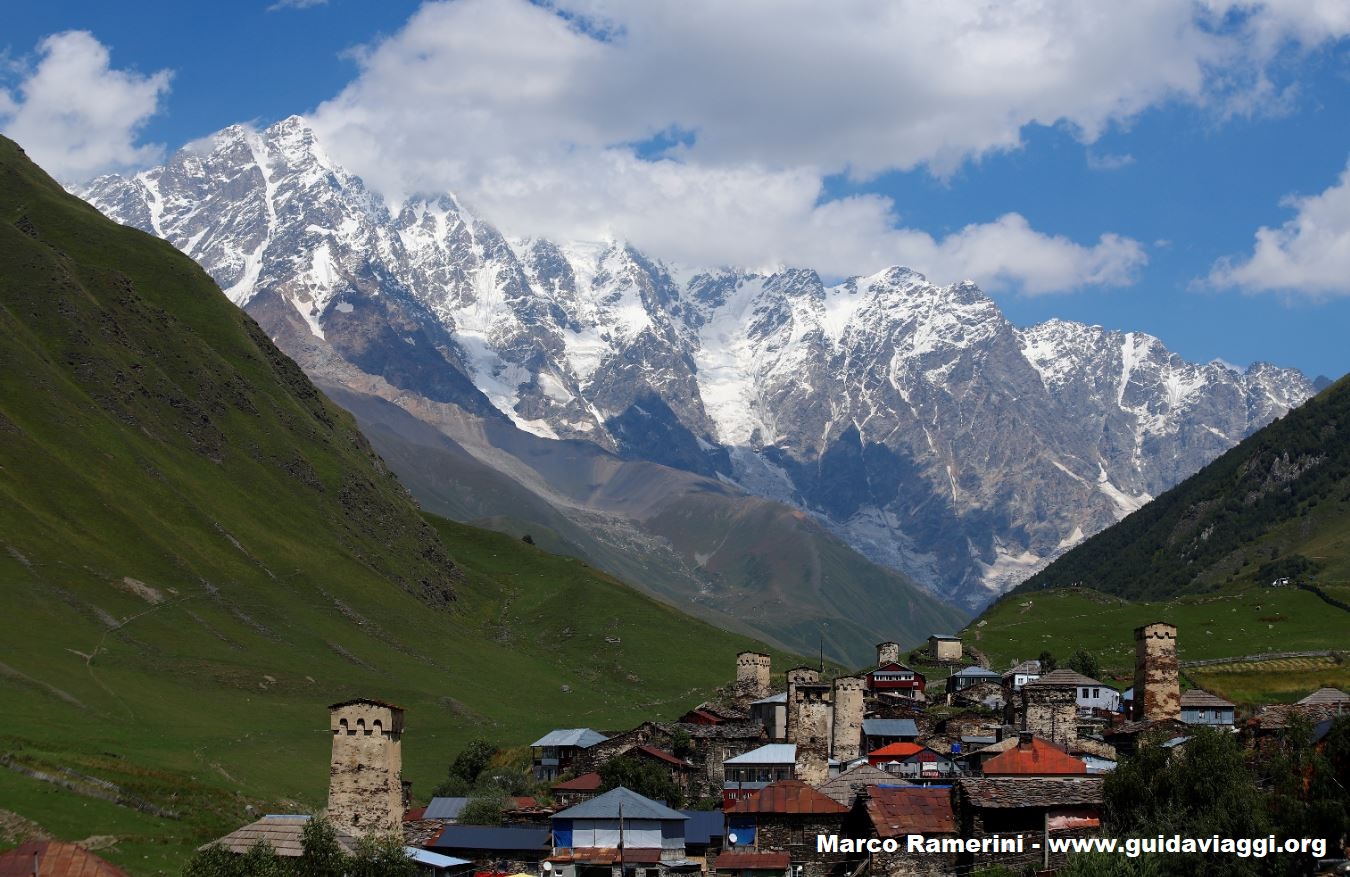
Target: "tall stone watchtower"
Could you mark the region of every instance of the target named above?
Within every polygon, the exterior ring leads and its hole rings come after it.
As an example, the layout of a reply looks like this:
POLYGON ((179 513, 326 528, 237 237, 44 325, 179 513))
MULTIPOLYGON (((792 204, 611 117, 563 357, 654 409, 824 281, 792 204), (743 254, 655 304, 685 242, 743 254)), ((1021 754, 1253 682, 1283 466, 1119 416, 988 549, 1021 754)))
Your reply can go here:
POLYGON ((1068 670, 1057 670, 1025 685, 1021 690, 1021 718, 1019 729, 1066 748, 1078 739, 1077 707, 1076 695, 1078 674, 1068 670))
POLYGON ((892 662, 900 662, 901 648, 898 643, 888 641, 880 643, 876 645, 877 659, 877 666, 879 667, 892 662))
POLYGON ((787 693, 785 739, 789 742, 796 742, 800 723, 800 702, 796 695, 796 688, 805 685, 813 685, 819 682, 819 671, 815 668, 804 666, 798 666, 787 671, 786 678, 788 688, 787 693))
POLYGON ((861 752, 862 726, 864 715, 865 679, 858 676, 846 676, 833 679, 832 756, 841 762, 859 757, 861 752))
POLYGON ((403 732, 404 712, 400 707, 371 699, 356 699, 330 705, 330 727, 333 737, 327 816, 339 833, 358 835, 401 832, 404 798, 401 771, 401 737, 403 732))
POLYGON ((736 678, 734 688, 734 695, 739 698, 757 699, 767 696, 770 692, 771 659, 769 655, 750 651, 738 653, 736 660, 736 678))
POLYGON ((1177 628, 1170 623, 1157 622, 1134 629, 1136 649, 1134 692, 1132 719, 1139 720, 1179 719, 1180 715, 1179 668, 1177 656, 1177 628))

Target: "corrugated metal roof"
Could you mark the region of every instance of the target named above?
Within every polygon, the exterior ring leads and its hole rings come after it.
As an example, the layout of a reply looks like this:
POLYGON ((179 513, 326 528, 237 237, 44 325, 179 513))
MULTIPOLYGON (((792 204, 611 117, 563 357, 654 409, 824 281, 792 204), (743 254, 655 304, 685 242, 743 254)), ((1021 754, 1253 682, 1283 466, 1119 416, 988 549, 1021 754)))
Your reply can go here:
POLYGON ((923 834, 956 834, 956 827, 949 789, 913 786, 897 788, 877 788, 872 790, 866 804, 868 815, 879 838, 896 837, 912 833, 923 834))
POLYGON ((693 765, 687 761, 679 758, 670 753, 650 745, 642 745, 637 747, 632 751, 642 753, 661 761, 683 769, 693 769, 693 765))
POLYGON ((484 850, 503 851, 537 851, 542 854, 550 848, 550 831, 547 827, 533 826, 494 826, 448 825, 426 846, 442 849, 484 850))
POLYGON ((1049 741, 1034 737, 1029 743, 1019 743, 983 763, 983 771, 986 776, 1007 775, 1041 776, 1052 775, 1086 775, 1087 769, 1084 763, 1049 741))
POLYGON ((850 809, 799 780, 782 780, 766 786, 750 797, 736 801, 725 811, 729 813, 824 814, 843 814, 850 809))
POLYGON ((577 747, 586 748, 609 739, 593 730, 588 728, 576 728, 572 729, 558 729, 550 732, 530 745, 537 747, 577 747))
MULTIPOLYGON (((303 829, 310 819, 309 815, 273 815, 265 816, 232 832, 212 843, 204 845, 201 849, 214 845, 220 845, 235 853, 245 853, 261 842, 266 841, 280 857, 300 857, 303 853, 303 829)), ((355 852, 356 839, 348 835, 339 833, 336 841, 348 852, 355 852)))
POLYGON ((415 847, 405 846, 404 850, 408 857, 419 863, 427 865, 433 868, 448 868, 473 864, 470 860, 438 854, 430 851, 415 847))
POLYGON ((0 855, 0 877, 33 877, 35 864, 40 877, 128 877, 125 871, 75 844, 58 841, 30 841, 0 855))
POLYGON ((952 677, 971 678, 985 678, 994 679, 1001 678, 999 673, 988 669, 977 666, 969 666, 952 674, 952 677))
POLYGON ((787 692, 780 693, 771 695, 751 702, 752 705, 761 704, 776 704, 781 703, 786 704, 787 700, 787 692))
POLYGON ((886 745, 868 753, 868 757, 908 757, 924 750, 927 747, 911 742, 897 742, 886 745))
POLYGON ((624 787, 618 787, 594 798, 555 814, 553 819, 617 819, 621 814, 624 819, 687 820, 685 814, 668 807, 664 804, 645 797, 624 787))
POLYGON ((551 788, 555 791, 598 791, 603 782, 599 772, 590 772, 579 776, 573 779, 555 784, 551 788))
POLYGON ((427 819, 457 819, 460 813, 468 801, 468 797, 435 797, 428 803, 422 818, 427 819))
POLYGON ((905 736, 914 737, 918 735, 918 729, 914 719, 863 719, 863 734, 870 736, 905 736))
POLYGON ((785 852, 726 852, 716 857, 713 868, 718 871, 763 870, 786 870, 790 863, 790 854, 785 852))
POLYGON ((725 760, 723 765, 762 764, 796 764, 796 744, 767 744, 743 754, 725 760))
POLYGON ((713 838, 722 838, 725 834, 724 814, 720 811, 701 811, 684 810, 679 811, 689 819, 685 824, 685 838, 686 844, 710 844, 713 838))

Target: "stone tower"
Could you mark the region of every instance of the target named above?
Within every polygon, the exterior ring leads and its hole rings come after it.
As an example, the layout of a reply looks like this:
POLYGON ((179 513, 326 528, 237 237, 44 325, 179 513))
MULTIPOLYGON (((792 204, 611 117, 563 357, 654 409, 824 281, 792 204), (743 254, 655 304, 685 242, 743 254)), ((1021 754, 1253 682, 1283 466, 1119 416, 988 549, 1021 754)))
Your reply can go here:
POLYGON ((1020 691, 1021 703, 1021 718, 1019 729, 1067 748, 1078 739, 1077 722, 1076 683, 1071 679, 1056 678, 1056 672, 1026 684, 1020 691))
POLYGON ((831 699, 832 689, 829 683, 810 682, 793 685, 790 689, 790 704, 796 724, 788 727, 788 739, 796 744, 796 778, 812 784, 822 782, 828 778, 828 763, 831 740, 831 699))
POLYGON ((1177 627, 1162 621, 1136 628, 1134 634, 1136 645, 1134 692, 1132 719, 1139 720, 1179 719, 1180 715, 1179 668, 1177 656, 1177 627))
POLYGON ((770 692, 771 659, 769 655, 756 652, 746 651, 738 654, 736 660, 736 678, 734 688, 734 695, 739 698, 758 699, 767 696, 770 692))
POLYGON ((877 666, 881 666, 887 663, 900 661, 901 649, 898 643, 892 642, 883 642, 876 645, 877 655, 877 666))
POLYGON ((862 726, 864 715, 865 679, 858 676, 838 677, 833 680, 832 729, 832 756, 842 762, 856 758, 861 754, 862 726))
POLYGON ((796 735, 799 722, 799 705, 795 693, 796 688, 802 685, 811 685, 819 682, 819 673, 817 669, 805 666, 800 666, 788 670, 786 675, 787 687, 786 719, 785 738, 788 742, 796 742, 796 735))
POLYGON ((404 713, 400 707, 370 699, 355 699, 330 706, 330 729, 333 735, 327 815, 337 832, 357 835, 401 832, 404 798, 401 771, 401 741, 404 713))

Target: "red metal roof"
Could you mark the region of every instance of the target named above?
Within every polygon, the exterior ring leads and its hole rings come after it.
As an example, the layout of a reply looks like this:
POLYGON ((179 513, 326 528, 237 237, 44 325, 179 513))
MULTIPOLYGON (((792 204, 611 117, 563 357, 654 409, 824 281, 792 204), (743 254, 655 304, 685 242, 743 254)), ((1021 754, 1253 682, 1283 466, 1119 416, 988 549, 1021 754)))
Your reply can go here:
POLYGON ((692 765, 670 753, 650 745, 643 745, 635 748, 637 751, 683 769, 692 769, 692 765))
POLYGON ((786 869, 790 862, 790 854, 786 852, 726 852, 716 857, 714 866, 714 870, 772 870, 781 871, 786 869))
POLYGON ((35 871, 43 877, 127 877, 126 872, 75 844, 57 841, 30 841, 0 855, 0 877, 32 877, 35 871))
POLYGON ((766 786, 750 797, 734 802, 725 812, 732 813, 820 814, 843 814, 850 809, 801 781, 796 779, 779 781, 766 786))
POLYGON ((405 811, 402 818, 403 822, 419 821, 424 819, 427 807, 422 807, 412 808, 405 811))
POLYGON ((866 805, 869 817, 879 838, 896 837, 908 834, 956 834, 956 826, 948 788, 912 787, 899 788, 871 787, 866 805))
POLYGON ((592 772, 583 774, 571 780, 554 784, 551 788, 555 791, 598 791, 602 784, 602 780, 598 772, 592 772))
POLYGON ((877 757, 903 758, 911 756, 923 751, 926 747, 912 742, 895 742, 868 753, 868 758, 877 757))
POLYGON ((1087 769, 1084 762, 1070 755, 1061 748, 1041 738, 1033 737, 1029 743, 1021 743, 986 761, 983 766, 985 776, 1006 775, 1033 775, 1038 776, 1087 774, 1087 769))

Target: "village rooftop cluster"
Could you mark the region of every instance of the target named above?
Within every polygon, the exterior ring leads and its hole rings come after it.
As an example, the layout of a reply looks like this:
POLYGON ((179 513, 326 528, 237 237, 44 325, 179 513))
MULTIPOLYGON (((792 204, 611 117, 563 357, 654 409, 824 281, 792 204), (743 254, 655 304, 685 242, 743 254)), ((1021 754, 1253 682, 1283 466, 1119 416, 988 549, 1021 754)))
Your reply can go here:
MULTIPOLYGON (((1020 662, 1000 673, 971 660, 959 638, 937 634, 905 664, 896 642, 879 643, 874 668, 826 680, 819 666, 788 669, 783 690, 773 690, 770 656, 749 651, 736 655, 734 683, 672 721, 650 720, 616 734, 581 728, 555 729, 532 743, 534 778, 549 785, 552 800, 515 799, 501 826, 460 824, 465 798, 439 797, 414 810, 401 774, 404 710, 379 700, 359 699, 331 705, 332 756, 327 816, 347 846, 363 835, 402 834, 410 855, 428 872, 455 875, 486 872, 544 877, 668 877, 709 873, 729 877, 847 877, 863 873, 901 875, 962 873, 988 865, 1055 868, 1046 838, 1092 837, 1102 832, 1103 776, 1138 745, 1161 745, 1181 754, 1195 724, 1227 729, 1257 748, 1297 713, 1324 732, 1336 715, 1350 712, 1350 694, 1323 688, 1296 704, 1264 707, 1237 727, 1234 705, 1202 690, 1180 691, 1176 627, 1158 622, 1135 629, 1134 687, 1123 692, 1067 668, 1044 672, 1037 661, 1020 662), (676 809, 621 786, 603 792, 602 767, 620 757, 645 760, 666 774, 687 801, 715 802, 715 809, 676 809), (1008 843, 947 844, 966 852, 911 852, 903 840, 914 833, 937 839, 1015 839, 1008 843), (854 852, 855 844, 819 844, 818 836, 902 840, 889 852, 854 852)), ((281 855, 301 855, 300 835, 308 817, 282 815, 260 818, 217 842, 240 854, 264 839, 281 855)))

